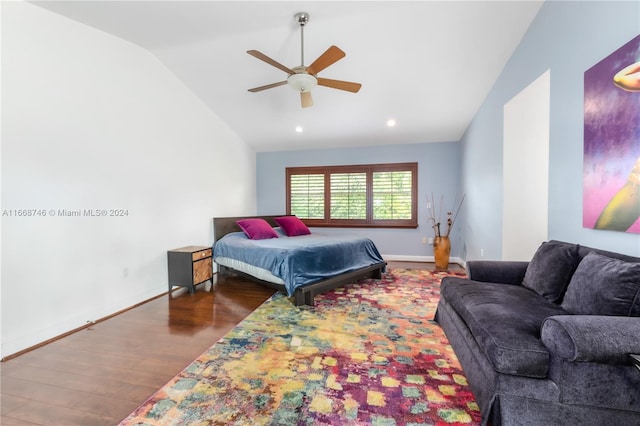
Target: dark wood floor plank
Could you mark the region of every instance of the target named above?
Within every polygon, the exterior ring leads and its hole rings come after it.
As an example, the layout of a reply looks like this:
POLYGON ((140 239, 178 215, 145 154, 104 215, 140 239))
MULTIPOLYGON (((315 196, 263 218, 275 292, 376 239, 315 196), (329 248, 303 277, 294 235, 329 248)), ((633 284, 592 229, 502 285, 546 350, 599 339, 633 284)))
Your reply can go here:
POLYGON ((115 416, 105 416, 84 411, 79 411, 69 406, 60 406, 34 401, 30 401, 24 405, 20 411, 15 410, 7 416, 0 417, 0 422, 3 426, 12 424, 19 425, 36 425, 59 426, 72 426, 115 425, 121 420, 115 416))
MULTIPOLYGON (((100 377, 100 381, 94 377, 45 369, 41 369, 34 375, 34 367, 27 366, 13 372, 11 378, 43 384, 55 384, 66 391, 67 389, 125 399, 135 399, 140 392, 151 392, 155 387, 150 385, 145 386, 122 377, 100 377)), ((13 392, 11 388, 7 387, 8 392, 13 392)))

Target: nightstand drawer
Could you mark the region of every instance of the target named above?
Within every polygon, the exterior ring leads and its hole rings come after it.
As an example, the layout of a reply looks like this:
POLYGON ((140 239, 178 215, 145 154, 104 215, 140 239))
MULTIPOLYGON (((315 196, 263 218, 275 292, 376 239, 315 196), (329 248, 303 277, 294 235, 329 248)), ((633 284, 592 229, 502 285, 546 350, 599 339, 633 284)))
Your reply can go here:
POLYGON ((194 261, 212 256, 212 249, 208 249, 206 250, 200 251, 192 253, 192 260, 194 261))
POLYGON ((210 257, 203 260, 193 263, 193 284, 199 284, 207 280, 211 280, 213 275, 212 268, 212 258, 210 257))

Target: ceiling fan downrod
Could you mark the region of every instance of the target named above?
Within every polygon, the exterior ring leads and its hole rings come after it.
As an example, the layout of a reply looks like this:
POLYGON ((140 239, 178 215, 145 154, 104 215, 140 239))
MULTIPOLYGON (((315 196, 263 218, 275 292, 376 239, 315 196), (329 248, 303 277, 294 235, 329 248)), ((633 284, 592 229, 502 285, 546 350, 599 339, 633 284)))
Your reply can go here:
POLYGON ((294 15, 294 19, 297 21, 300 26, 301 34, 301 67, 304 67, 304 27, 308 22, 310 17, 308 13, 304 12, 299 12, 294 15))

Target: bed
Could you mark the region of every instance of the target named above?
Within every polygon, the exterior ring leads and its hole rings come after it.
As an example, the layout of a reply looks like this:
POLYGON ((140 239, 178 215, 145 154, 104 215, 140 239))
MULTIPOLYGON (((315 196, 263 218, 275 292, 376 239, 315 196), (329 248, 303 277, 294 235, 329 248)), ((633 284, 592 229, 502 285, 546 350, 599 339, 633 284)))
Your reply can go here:
POLYGON ((268 216, 232 217, 213 218, 214 232, 213 256, 221 275, 236 273, 273 288, 292 297, 295 305, 313 305, 315 295, 363 278, 370 278, 380 279, 387 266, 371 239, 366 238, 315 232, 310 235, 287 237, 274 220, 285 215, 268 216), (278 238, 262 240, 250 240, 243 232, 236 221, 250 218, 261 218, 267 221, 278 234, 278 238))

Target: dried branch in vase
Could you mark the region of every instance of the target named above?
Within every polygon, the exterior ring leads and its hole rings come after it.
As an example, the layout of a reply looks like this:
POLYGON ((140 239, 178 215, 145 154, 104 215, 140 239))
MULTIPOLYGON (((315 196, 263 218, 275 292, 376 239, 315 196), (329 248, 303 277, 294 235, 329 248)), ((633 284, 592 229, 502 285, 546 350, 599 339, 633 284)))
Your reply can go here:
MULTIPOLYGON (((436 237, 439 237, 443 236, 441 232, 441 224, 442 210, 444 206, 444 197, 440 196, 439 208, 437 211, 434 197, 432 192, 431 198, 427 197, 427 207, 429 215, 428 219, 432 226, 436 237), (438 214, 436 215, 436 210, 438 214)), ((464 193, 458 201, 458 195, 456 195, 453 205, 453 209, 446 211, 446 230, 445 237, 449 237, 451 231, 454 225, 465 197, 464 193)))

